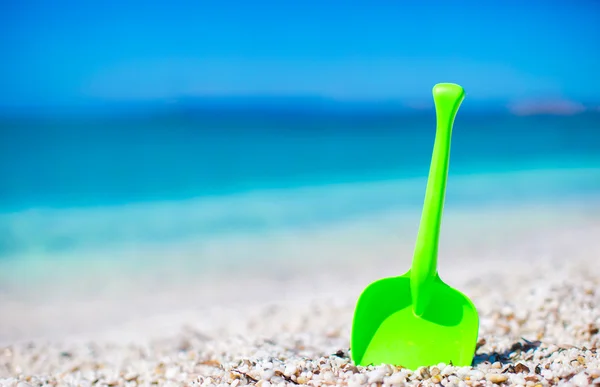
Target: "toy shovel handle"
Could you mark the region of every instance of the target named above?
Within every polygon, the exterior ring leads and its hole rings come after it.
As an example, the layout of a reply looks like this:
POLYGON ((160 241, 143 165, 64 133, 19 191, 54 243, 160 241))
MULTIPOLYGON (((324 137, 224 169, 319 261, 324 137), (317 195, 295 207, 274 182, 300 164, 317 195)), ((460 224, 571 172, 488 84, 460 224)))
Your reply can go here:
POLYGON ((418 317, 423 314, 432 296, 432 282, 437 276, 437 257, 440 229, 444 203, 448 170, 452 129, 455 117, 464 98, 464 89, 459 85, 448 83, 434 85, 433 96, 436 110, 437 124, 434 146, 425 197, 424 206, 421 219, 411 269, 411 288, 413 311, 418 317))

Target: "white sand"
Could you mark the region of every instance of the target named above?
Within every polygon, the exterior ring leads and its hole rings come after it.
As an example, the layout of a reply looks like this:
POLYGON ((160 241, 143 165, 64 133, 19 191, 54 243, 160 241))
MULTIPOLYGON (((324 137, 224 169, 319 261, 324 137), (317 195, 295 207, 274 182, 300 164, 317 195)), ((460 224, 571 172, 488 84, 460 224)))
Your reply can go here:
MULTIPOLYGON (((440 273, 445 281, 467 294, 475 302, 481 317, 480 346, 473 367, 460 368, 444 365, 412 371, 394 367, 354 367, 347 356, 353 306, 362 289, 374 279, 403 273, 409 267, 418 214, 376 216, 325 231, 318 229, 244 240, 231 240, 208 246, 190 246, 154 252, 128 251, 152 262, 153 257, 171 257, 159 274, 140 273, 123 264, 108 276, 105 268, 79 273, 80 282, 67 281, 59 275, 29 278, 7 265, 2 269, 15 271, 14 281, 4 284, 4 293, 0 293, 0 379, 1 385, 25 387, 29 385, 133 386, 138 385, 297 385, 358 385, 362 384, 409 385, 491 385, 495 382, 520 385, 586 385, 600 382, 600 333, 600 205, 587 202, 473 210, 447 209, 440 255, 440 273), (210 271, 184 270, 194 253, 222 261, 222 265, 210 271)), ((54 262, 53 269, 60 273, 62 264, 54 262)))

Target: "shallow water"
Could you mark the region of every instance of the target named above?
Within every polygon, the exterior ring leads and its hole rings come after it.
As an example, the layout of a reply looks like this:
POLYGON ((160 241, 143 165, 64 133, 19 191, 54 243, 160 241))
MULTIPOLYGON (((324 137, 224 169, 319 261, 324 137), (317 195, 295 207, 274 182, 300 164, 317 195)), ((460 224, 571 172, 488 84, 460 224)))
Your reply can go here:
MULTIPOLYGON (((418 211, 422 204, 434 133, 434 117, 425 115, 352 119, 333 117, 284 116, 274 120, 255 120, 244 126, 242 119, 235 121, 170 119, 144 122, 56 121, 4 122, 1 133, 0 260, 22 260, 78 254, 84 261, 98 252, 160 244, 167 246, 190 241, 202 242, 229 235, 253 236, 271 230, 301 229, 340 223, 374 214, 406 210, 418 211)), ((600 114, 565 117, 459 116, 455 123, 447 201, 449 207, 503 202, 514 203, 600 196, 600 114)))

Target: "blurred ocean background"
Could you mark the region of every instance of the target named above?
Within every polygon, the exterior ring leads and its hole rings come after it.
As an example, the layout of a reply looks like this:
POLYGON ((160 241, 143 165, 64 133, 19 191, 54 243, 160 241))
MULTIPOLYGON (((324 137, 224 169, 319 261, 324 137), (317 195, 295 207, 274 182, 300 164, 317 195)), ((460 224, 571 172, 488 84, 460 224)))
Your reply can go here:
MULTIPOLYGON (((192 241, 200 244, 228 236, 263 238, 273 231, 316 229, 399 211, 420 211, 435 133, 435 116, 430 90, 436 82, 460 83, 468 93, 454 123, 447 206, 460 207, 594 200, 600 198, 600 55, 600 7, 595 0, 546 2, 410 2, 308 2, 294 3, 258 2, 230 4, 208 1, 149 4, 145 2, 86 4, 72 1, 0 4, 0 252, 0 281, 21 280, 48 263, 75 256, 77 261, 127 259, 120 251, 163 249, 192 241)), ((194 267, 213 264, 210 254, 191 255, 194 267)), ((170 256, 158 265, 169 265, 170 256)))
MULTIPOLYGON (((323 222, 337 222, 375 212, 392 211, 409 206, 421 207, 435 132, 435 114, 376 116, 339 115, 332 113, 289 112, 277 118, 264 118, 236 112, 232 123, 226 118, 205 117, 177 119, 170 114, 144 122, 121 120, 93 122, 7 124, 2 131, 2 204, 0 250, 3 258, 34 253, 58 253, 77 248, 95 248, 121 244, 209 237, 219 234, 256 232, 273 228, 310 226, 323 222)), ((514 117, 509 115, 471 116, 459 114, 454 131, 448 201, 454 204, 474 205, 500 201, 545 200, 600 193, 600 131, 598 114, 584 114, 573 117, 514 117), (519 171, 540 171, 533 178, 521 179, 519 171), (462 176, 461 184, 453 184, 455 177, 462 176)))

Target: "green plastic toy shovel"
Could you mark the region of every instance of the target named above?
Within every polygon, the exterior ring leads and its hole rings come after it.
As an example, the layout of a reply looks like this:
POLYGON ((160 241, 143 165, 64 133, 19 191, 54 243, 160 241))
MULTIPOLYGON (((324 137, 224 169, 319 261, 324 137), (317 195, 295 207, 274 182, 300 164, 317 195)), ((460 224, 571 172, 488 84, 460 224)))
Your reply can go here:
POLYGON ((456 115, 465 93, 460 85, 445 83, 435 85, 433 91, 437 120, 436 134, 423 211, 411 268, 407 273, 401 276, 381 279, 369 285, 358 299, 353 320, 351 339, 351 357, 357 365, 370 365, 391 364, 411 369, 443 363, 464 366, 471 365, 475 353, 479 323, 477 311, 473 303, 464 295, 443 282, 437 272, 437 259, 439 235, 445 195, 452 127, 456 115))

